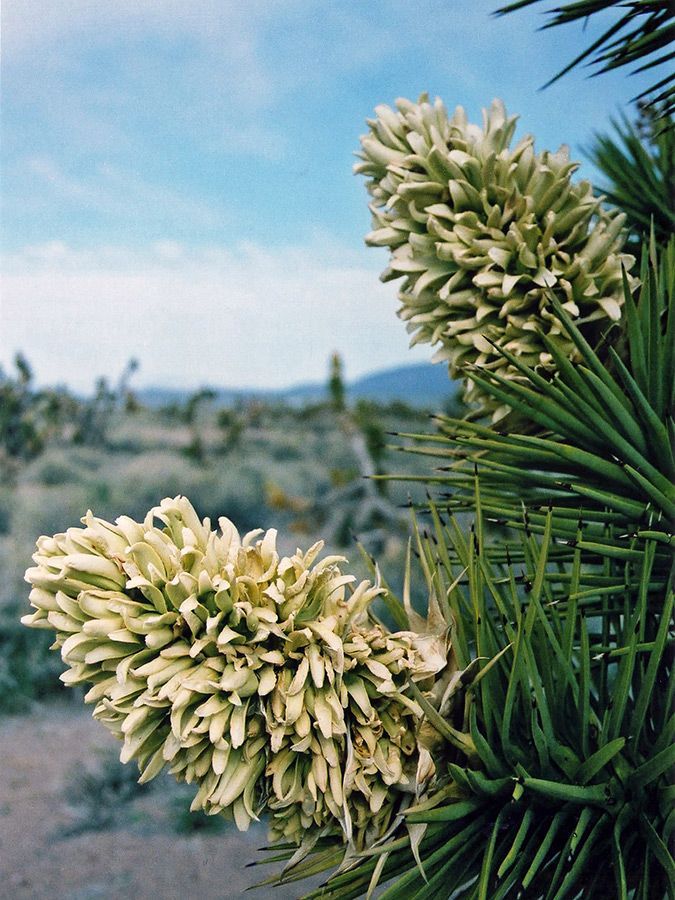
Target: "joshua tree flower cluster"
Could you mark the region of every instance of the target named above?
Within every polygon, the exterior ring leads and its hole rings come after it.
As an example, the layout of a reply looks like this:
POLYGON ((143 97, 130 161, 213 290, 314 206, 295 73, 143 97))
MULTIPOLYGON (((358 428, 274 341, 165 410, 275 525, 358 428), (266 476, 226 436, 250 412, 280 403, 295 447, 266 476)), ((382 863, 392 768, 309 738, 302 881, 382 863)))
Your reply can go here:
POLYGON ((34 568, 27 571, 35 613, 24 618, 24 624, 56 630, 56 644, 70 669, 62 677, 67 684, 91 683, 85 700, 96 704, 93 715, 123 740, 122 761, 136 759, 146 782, 166 767, 179 779, 199 785, 192 807, 232 817, 242 830, 262 812, 270 814, 272 836, 301 843, 306 834, 339 829, 358 847, 379 837, 387 830, 401 804, 415 793, 417 765, 415 730, 423 712, 407 694, 408 677, 422 684, 446 666, 445 642, 407 632, 391 634, 368 617, 368 606, 381 590, 366 580, 353 587, 354 577, 341 573, 341 556, 317 560, 322 544, 281 559, 275 548, 276 532, 240 534, 228 519, 219 519, 220 532, 213 531, 208 520, 200 521, 188 499, 165 500, 140 523, 122 516, 114 525, 87 513, 82 527, 39 539, 34 568))
MULTIPOLYGON (((502 376, 513 377, 517 371, 493 346, 500 345, 529 365, 549 364, 551 357, 544 339, 551 338, 569 356, 576 351, 549 304, 551 290, 564 299, 564 308, 576 322, 595 330, 620 319, 622 299, 622 262, 628 266, 633 260, 620 253, 624 215, 603 211, 589 181, 571 182, 571 176, 579 164, 570 161, 568 148, 535 154, 532 135, 527 135, 510 149, 517 117, 507 117, 503 102, 494 100, 489 112, 483 110, 483 127, 469 123, 461 105, 449 119, 443 102, 423 95, 417 104, 400 98, 395 110, 380 104, 367 134, 361 138, 361 161, 354 170, 367 176, 374 230, 366 238, 368 245, 389 247, 392 259, 381 280, 404 277, 399 314, 414 337, 412 341, 439 345, 434 361, 446 360, 453 378, 471 366, 487 367, 502 376)), ((469 385, 465 398, 489 408, 492 402, 476 385, 469 385)))

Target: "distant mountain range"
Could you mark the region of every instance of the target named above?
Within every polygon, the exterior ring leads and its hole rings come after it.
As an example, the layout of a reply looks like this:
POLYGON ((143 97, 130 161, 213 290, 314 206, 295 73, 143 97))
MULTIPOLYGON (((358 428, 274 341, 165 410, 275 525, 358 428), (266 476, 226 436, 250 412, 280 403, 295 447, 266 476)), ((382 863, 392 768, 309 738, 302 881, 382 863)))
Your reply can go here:
MULTIPOLYGON (((386 403, 399 400, 413 407, 439 409, 458 392, 459 382, 449 380, 446 366, 423 363, 396 367, 364 376, 346 384, 347 396, 350 401, 365 399, 386 403)), ((253 399, 284 402, 294 406, 323 401, 327 396, 327 383, 301 385, 281 390, 227 389, 214 387, 217 403, 226 406, 253 399)), ((149 406, 161 406, 184 402, 194 391, 175 389, 163 387, 147 387, 136 392, 140 401, 149 406)))

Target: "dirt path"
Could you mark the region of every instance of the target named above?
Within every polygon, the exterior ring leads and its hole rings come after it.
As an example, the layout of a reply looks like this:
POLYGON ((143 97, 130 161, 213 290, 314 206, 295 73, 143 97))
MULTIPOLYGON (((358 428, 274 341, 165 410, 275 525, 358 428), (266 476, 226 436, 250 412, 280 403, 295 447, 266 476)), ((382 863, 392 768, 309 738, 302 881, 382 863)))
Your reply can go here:
POLYGON ((119 806, 112 826, 102 830, 87 830, 81 811, 68 804, 67 785, 82 761, 111 758, 110 754, 120 746, 90 715, 90 711, 68 706, 42 708, 28 716, 0 720, 0 897, 4 900, 229 900, 246 896, 252 900, 292 900, 321 882, 321 877, 311 884, 246 890, 252 884, 273 873, 271 865, 248 870, 245 864, 261 856, 256 850, 266 842, 263 827, 242 835, 229 825, 223 833, 174 833, 176 792, 166 784, 119 806))

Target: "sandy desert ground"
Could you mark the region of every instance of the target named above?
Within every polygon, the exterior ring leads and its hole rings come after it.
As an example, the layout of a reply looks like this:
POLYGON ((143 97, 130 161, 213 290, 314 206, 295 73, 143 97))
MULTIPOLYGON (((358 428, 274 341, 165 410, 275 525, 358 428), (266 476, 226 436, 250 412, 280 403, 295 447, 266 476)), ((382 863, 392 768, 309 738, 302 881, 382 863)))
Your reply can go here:
POLYGON ((246 864, 261 857, 258 848, 266 843, 263 826, 242 835, 229 825, 220 833, 194 831, 178 834, 175 829, 176 790, 167 782, 118 805, 110 826, 92 830, 87 824, 87 812, 70 802, 68 787, 81 769, 111 759, 119 744, 90 714, 89 710, 66 704, 35 709, 30 715, 0 719, 0 897, 4 900, 227 900, 244 897, 254 900, 292 900, 323 880, 272 888, 247 888, 272 874, 272 866, 246 868, 246 864))

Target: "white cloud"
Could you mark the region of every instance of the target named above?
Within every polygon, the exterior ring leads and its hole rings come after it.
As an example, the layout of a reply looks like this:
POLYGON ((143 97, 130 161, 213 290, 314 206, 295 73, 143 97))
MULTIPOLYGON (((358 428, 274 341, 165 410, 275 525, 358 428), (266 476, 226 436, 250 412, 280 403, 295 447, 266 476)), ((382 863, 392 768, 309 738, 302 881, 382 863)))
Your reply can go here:
POLYGON ((90 391, 98 375, 115 378, 130 357, 137 357, 142 365, 135 383, 194 387, 205 384, 239 387, 279 387, 325 379, 329 356, 336 350, 342 355, 348 378, 393 365, 430 358, 430 348, 408 352, 405 328, 396 317, 395 286, 379 284, 377 254, 368 266, 361 251, 340 247, 323 236, 310 247, 272 250, 245 244, 234 250, 215 248, 193 252, 174 242, 158 244, 142 253, 115 248, 78 253, 57 242, 28 249, 5 259, 0 325, 4 334, 2 364, 9 368, 13 354, 20 349, 30 361, 40 383, 66 383, 79 391, 90 391))

